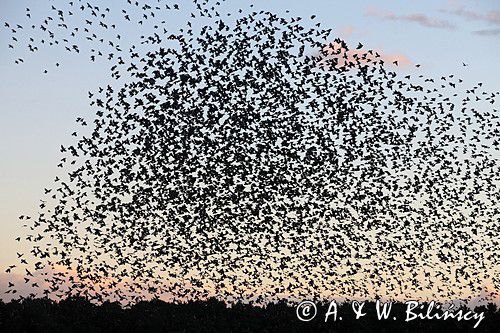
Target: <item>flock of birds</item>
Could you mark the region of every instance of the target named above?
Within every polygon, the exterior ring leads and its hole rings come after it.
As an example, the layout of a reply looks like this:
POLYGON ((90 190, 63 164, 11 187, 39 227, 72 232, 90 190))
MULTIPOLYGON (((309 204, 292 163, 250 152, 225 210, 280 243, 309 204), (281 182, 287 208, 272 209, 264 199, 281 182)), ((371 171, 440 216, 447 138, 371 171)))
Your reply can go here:
MULTIPOLYGON (((129 21, 140 28, 166 12, 177 16, 184 9, 169 1, 123 2, 122 21, 110 21, 112 9, 77 0, 51 7, 54 14, 32 28, 44 31, 46 39, 29 39, 28 51, 36 52, 42 44, 61 46, 70 54, 83 50, 81 43, 91 43, 90 60, 102 57, 112 62, 110 76, 118 80, 89 94, 90 104, 96 111, 95 119, 76 119, 83 126, 92 127, 89 135, 80 135, 73 146, 61 146, 63 175, 56 177, 54 187, 46 189, 37 217, 21 216, 28 233, 16 239, 31 243, 31 253, 18 253, 19 263, 8 267, 6 272, 22 272, 26 284, 35 290, 30 297, 45 295, 60 298, 79 294, 100 302, 110 300, 134 303, 144 298, 162 297, 174 300, 203 299, 214 295, 229 302, 243 300, 261 304, 279 299, 427 298, 445 300, 478 296, 494 298, 495 292, 484 293, 485 283, 499 291, 498 271, 500 179, 499 149, 500 115, 495 106, 499 92, 485 92, 481 83, 472 85, 452 75, 434 79, 415 74, 402 77, 374 51, 365 51, 360 43, 354 55, 347 44, 316 22, 270 12, 241 9, 229 18, 219 12, 220 2, 194 0, 187 25, 175 33, 154 22, 154 34, 141 37, 141 46, 121 47, 126 37, 105 32, 129 21), (66 22, 69 16, 84 20, 73 27, 66 22)), ((12 49, 21 48, 18 35, 27 28, 5 22, 13 35, 12 49)), ((7 293, 16 293, 18 281, 10 281, 7 293)), ((32 20, 29 7, 25 14, 32 20)))

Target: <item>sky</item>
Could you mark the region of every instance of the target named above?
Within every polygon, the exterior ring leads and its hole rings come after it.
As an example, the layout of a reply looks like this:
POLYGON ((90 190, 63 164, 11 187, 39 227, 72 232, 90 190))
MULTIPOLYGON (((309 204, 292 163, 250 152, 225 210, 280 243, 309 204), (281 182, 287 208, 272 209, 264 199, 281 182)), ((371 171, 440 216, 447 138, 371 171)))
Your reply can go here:
MULTIPOLYGON (((61 49, 45 49, 33 56, 29 52, 9 49, 8 45, 12 42, 10 30, 3 27, 4 22, 26 23, 25 11, 27 6, 34 13, 44 16, 49 14, 47 4, 42 1, 30 0, 1 0, 0 5, 0 70, 0 186, 0 264, 1 272, 16 259, 16 251, 21 251, 15 239, 21 230, 18 216, 34 214, 45 187, 53 185, 54 175, 58 174, 59 146, 74 143, 71 133, 77 129, 76 118, 80 116, 91 117, 96 110, 89 106, 87 92, 97 89, 96 81, 102 84, 109 82, 109 65, 103 60, 90 67, 87 55, 66 54, 61 49), (26 60, 22 65, 15 65, 14 60, 21 56, 26 60), (60 65, 59 69, 55 67, 56 58, 60 65)), ((354 45, 361 41, 365 49, 374 49, 389 59, 398 59, 401 65, 399 71, 412 73, 415 64, 421 64, 421 74, 437 77, 456 73, 472 84, 483 81, 485 90, 498 91, 500 87, 500 0, 454 0, 346 1, 321 0, 297 1, 258 0, 253 2, 256 8, 282 12, 288 9, 293 15, 305 17, 315 15, 324 28, 332 28, 334 34, 354 45)), ((142 32, 131 25, 121 31, 125 41, 136 42, 142 32)), ((223 6, 227 12, 235 12, 242 6, 248 6, 248 1, 239 0, 229 1, 223 6)), ((173 30, 183 27, 187 18, 180 15, 168 21, 166 25, 173 30)), ((115 6, 119 1, 101 1, 107 6, 115 6)))

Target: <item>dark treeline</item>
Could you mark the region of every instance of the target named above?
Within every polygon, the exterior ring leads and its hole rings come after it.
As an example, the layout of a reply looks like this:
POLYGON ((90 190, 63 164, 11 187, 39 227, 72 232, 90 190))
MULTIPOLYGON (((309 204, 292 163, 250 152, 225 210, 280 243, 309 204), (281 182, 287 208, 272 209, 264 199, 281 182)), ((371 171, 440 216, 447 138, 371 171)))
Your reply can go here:
POLYGON ((297 319, 296 308, 283 303, 271 304, 264 308, 250 305, 239 304, 229 307, 223 302, 214 299, 183 304, 172 304, 157 300, 138 303, 129 308, 123 308, 117 303, 107 303, 96 305, 82 298, 72 298, 56 302, 46 299, 28 299, 12 301, 8 303, 0 302, 0 332, 181 332, 428 332, 432 331, 447 332, 493 332, 500 327, 500 312, 495 304, 475 308, 475 313, 484 312, 485 319, 474 329, 475 320, 465 321, 449 320, 427 320, 417 319, 406 323, 406 305, 402 303, 394 303, 391 313, 391 319, 378 321, 374 303, 365 303, 366 316, 356 320, 350 304, 344 303, 339 306, 338 313, 342 320, 333 321, 331 316, 326 324, 324 320, 328 305, 318 306, 318 315, 312 321, 302 322, 297 319), (392 320, 393 315, 399 320, 392 320))

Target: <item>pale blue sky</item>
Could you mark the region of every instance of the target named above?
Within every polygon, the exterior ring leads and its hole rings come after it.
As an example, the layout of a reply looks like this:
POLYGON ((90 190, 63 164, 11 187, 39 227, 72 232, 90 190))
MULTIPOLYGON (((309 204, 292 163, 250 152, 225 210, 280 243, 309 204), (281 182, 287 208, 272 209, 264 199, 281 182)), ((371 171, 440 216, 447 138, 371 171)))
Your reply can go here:
MULTIPOLYGON (((75 118, 82 115, 91 118, 94 111, 88 104, 87 92, 109 82, 109 64, 105 62, 90 64, 87 53, 83 55, 68 54, 61 49, 48 49, 40 51, 34 56, 25 50, 7 48, 11 41, 10 30, 3 28, 3 22, 20 23, 29 31, 24 8, 30 7, 36 19, 50 14, 50 1, 28 0, 1 0, 0 5, 0 71, 2 79, 0 87, 0 268, 14 261, 17 244, 13 239, 20 230, 17 215, 34 213, 43 192, 43 187, 51 187, 54 176, 60 172, 57 168, 60 144, 71 144, 75 139, 69 135, 76 129, 75 118), (25 63, 19 66, 12 62, 18 57, 24 57, 25 63), (62 64, 57 70, 53 67, 56 61, 62 64), (46 76, 42 72, 46 67, 50 71, 46 76)), ((295 1, 259 0, 253 2, 256 10, 265 9, 281 12, 289 9, 294 16, 308 17, 315 14, 324 28, 333 28, 335 33, 352 43, 362 42, 368 50, 372 48, 390 55, 404 55, 414 63, 422 64, 421 73, 430 76, 438 77, 455 73, 473 85, 479 81, 484 82, 485 90, 500 91, 500 2, 496 0, 429 0, 343 1, 323 0, 295 1), (462 67, 462 62, 468 63, 467 67, 462 67)), ((126 24, 119 28, 124 46, 139 42, 139 35, 146 32, 137 30, 136 25, 126 24)), ((173 18, 168 14, 167 28, 174 30, 184 26, 187 18, 179 14, 173 18)), ((238 0, 228 0, 223 11, 235 12, 242 6, 248 7, 248 1, 238 0)), ((122 1, 94 1, 92 3, 120 10, 122 1)), ((406 67, 399 70, 412 72, 414 67, 406 67)), ((57 0, 53 3, 69 2, 57 0)))

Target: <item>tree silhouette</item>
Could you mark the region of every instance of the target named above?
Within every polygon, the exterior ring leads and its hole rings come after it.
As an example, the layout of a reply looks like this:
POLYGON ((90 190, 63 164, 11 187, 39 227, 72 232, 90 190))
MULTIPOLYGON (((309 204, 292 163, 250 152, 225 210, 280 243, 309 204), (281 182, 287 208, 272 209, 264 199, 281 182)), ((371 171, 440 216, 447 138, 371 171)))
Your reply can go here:
MULTIPOLYGON (((475 321, 437 320, 416 320, 404 323, 406 305, 394 302, 389 320, 378 320, 375 311, 368 311, 366 316, 356 320, 349 303, 339 304, 338 313, 342 314, 342 320, 324 322, 324 316, 319 316, 309 322, 300 322, 296 316, 295 307, 289 306, 284 302, 272 303, 264 307, 258 307, 247 304, 238 303, 229 308, 226 303, 212 299, 203 302, 196 301, 180 304, 168 303, 158 300, 140 302, 129 308, 123 308, 117 303, 104 302, 100 305, 96 305, 83 298, 71 298, 56 302, 46 299, 27 299, 6 303, 0 302, 0 331, 5 332, 177 332, 302 332, 306 331, 323 332, 426 332, 430 331, 451 332, 494 332, 500 323, 500 314, 498 309, 493 303, 476 308, 474 312, 484 312, 485 318, 474 330, 475 321), (393 321, 391 316, 396 316, 399 320, 393 321)), ((319 313, 326 313, 328 304, 318 306, 319 313)), ((374 309, 374 302, 364 304, 366 309, 374 309)))

